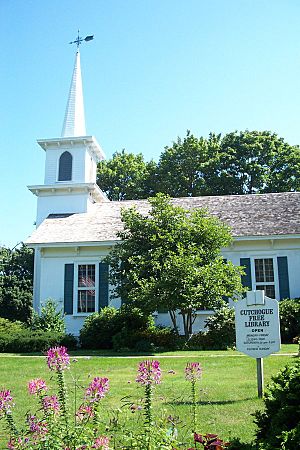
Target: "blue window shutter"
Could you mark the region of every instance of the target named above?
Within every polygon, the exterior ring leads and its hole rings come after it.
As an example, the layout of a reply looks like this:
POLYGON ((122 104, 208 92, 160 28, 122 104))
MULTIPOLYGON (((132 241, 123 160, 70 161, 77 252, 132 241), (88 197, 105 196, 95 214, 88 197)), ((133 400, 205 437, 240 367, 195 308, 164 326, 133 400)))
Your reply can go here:
POLYGON ((74 280, 74 264, 65 264, 64 283, 64 312, 69 315, 73 314, 73 302, 74 280))
POLYGON ((282 256, 284 257, 277 257, 278 272, 279 286, 280 296, 280 300, 287 298, 290 298, 289 280, 288 267, 288 261, 286 256, 282 256))
POLYGON ((245 275, 242 275, 241 280, 243 287, 248 287, 249 290, 252 290, 252 284, 251 269, 251 265, 250 258, 240 258, 240 266, 243 266, 244 268, 245 275))
POLYGON ((108 268, 108 265, 109 264, 103 262, 99 263, 99 301, 99 312, 103 307, 108 306, 109 292, 108 268))

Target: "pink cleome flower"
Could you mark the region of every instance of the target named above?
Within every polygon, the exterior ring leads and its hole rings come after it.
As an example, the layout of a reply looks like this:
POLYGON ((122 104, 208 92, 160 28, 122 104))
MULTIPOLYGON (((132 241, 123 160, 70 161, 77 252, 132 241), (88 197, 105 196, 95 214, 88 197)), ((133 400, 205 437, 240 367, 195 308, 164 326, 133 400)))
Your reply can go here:
POLYGON ((108 391, 109 389, 109 382, 108 378, 105 378, 95 377, 91 383, 89 385, 85 392, 85 399, 87 400, 91 403, 96 402, 103 398, 108 391))
POLYGON ((39 378, 29 381, 28 386, 29 393, 32 395, 41 393, 43 391, 47 391, 48 388, 47 387, 45 381, 39 378))
POLYGON ((29 431, 34 434, 40 437, 43 437, 48 431, 47 424, 44 422, 40 420, 34 415, 30 416, 28 416, 27 421, 29 427, 29 431))
POLYGON ((185 370, 185 376, 186 380, 194 382, 198 379, 200 379, 202 375, 202 368, 199 362, 191 362, 191 363, 187 363, 185 370))
POLYGON ((154 360, 146 360, 141 362, 140 361, 138 368, 138 375, 136 379, 136 382, 140 383, 142 385, 146 385, 159 384, 161 381, 161 375, 160 364, 158 361, 154 360))
POLYGON ((55 414, 58 413, 60 408, 57 396, 53 395, 54 396, 45 396, 43 399, 43 405, 44 409, 55 414))
POLYGON ((0 393, 0 414, 4 412, 9 413, 11 412, 11 410, 14 406, 13 399, 11 395, 11 391, 9 390, 1 390, 0 393))
POLYGON ((94 448, 97 449, 108 450, 109 448, 109 438, 105 436, 99 436, 95 441, 91 448, 94 449, 94 448))
POLYGON ((59 371, 66 369, 69 365, 70 363, 70 359, 67 350, 64 346, 59 346, 61 347, 56 347, 50 348, 47 352, 47 363, 50 370, 54 370, 59 371))
POLYGON ((22 438, 19 437, 18 439, 12 437, 7 444, 7 448, 10 450, 14 450, 21 447, 19 446, 24 443, 25 445, 28 441, 27 437, 23 442, 22 438))
POLYGON ((87 419, 94 416, 94 414, 93 410, 91 406, 82 404, 79 408, 76 414, 76 419, 77 417, 78 421, 83 421, 81 420, 87 419))

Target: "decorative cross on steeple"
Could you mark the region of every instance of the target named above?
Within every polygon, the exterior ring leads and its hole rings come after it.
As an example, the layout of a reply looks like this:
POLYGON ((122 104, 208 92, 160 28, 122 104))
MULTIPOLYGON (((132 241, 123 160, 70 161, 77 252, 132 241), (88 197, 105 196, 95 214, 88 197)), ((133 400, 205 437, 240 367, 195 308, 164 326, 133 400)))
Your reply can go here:
POLYGON ((79 33, 79 29, 78 31, 78 34, 77 39, 71 42, 68 43, 71 44, 77 44, 77 48, 79 48, 79 45, 84 41, 88 42, 89 41, 93 40, 94 39, 94 35, 90 35, 85 37, 85 38, 80 37, 79 33))

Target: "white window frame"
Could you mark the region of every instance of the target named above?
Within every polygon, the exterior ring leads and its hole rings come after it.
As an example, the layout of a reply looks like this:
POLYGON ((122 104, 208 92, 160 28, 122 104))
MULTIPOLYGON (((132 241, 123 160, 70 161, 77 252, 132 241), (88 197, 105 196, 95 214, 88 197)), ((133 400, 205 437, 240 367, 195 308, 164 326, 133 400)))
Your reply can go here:
MULTIPOLYGON (((74 263, 74 290, 73 315, 76 316, 84 316, 82 317, 88 316, 98 311, 99 295, 99 261, 93 260, 89 260, 87 261, 79 261, 74 263), (94 265, 95 267, 95 311, 93 312, 78 312, 78 270, 80 265, 94 265)), ((80 289, 83 290, 85 289, 80 289)))
POLYGON ((251 262, 251 267, 252 289, 256 291, 256 286, 265 285, 274 285, 275 289, 275 299, 279 300, 280 296, 279 291, 278 268, 277 261, 277 257, 273 255, 267 255, 263 254, 265 255, 257 255, 250 258, 251 262), (262 259, 272 259, 273 261, 274 278, 274 282, 256 282, 255 267, 255 260, 259 260, 262 259))

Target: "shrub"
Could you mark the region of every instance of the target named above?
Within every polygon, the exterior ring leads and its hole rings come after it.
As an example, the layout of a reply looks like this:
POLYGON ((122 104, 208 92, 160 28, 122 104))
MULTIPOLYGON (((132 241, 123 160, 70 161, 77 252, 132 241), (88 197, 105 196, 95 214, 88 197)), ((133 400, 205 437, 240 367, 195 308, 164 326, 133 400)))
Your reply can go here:
POLYGON ((26 327, 23 322, 17 321, 14 322, 7 319, 3 318, 0 317, 0 334, 7 333, 12 333, 10 334, 26 329, 26 327))
POLYGON ((224 306, 217 310, 216 310, 214 315, 207 318, 205 327, 208 329, 208 334, 210 339, 213 343, 213 348, 218 350, 223 349, 231 348, 235 347, 236 338, 235 327, 235 312, 234 308, 228 306, 224 306))
POLYGON ((117 309, 112 307, 104 307, 99 313, 95 313, 89 316, 85 319, 84 324, 80 331, 80 343, 83 348, 90 349, 108 349, 112 348, 112 338, 115 333, 113 326, 113 318, 117 313, 117 309))
POLYGON ((292 343, 294 338, 299 335, 300 325, 300 299, 298 298, 296 299, 288 299, 280 301, 279 304, 280 325, 281 331, 281 339, 283 343, 292 343))
POLYGON ((66 347, 70 350, 74 350, 78 348, 78 340, 74 335, 70 334, 63 334, 60 339, 58 344, 66 347))
POLYGON ((12 322, 6 319, 0 318, 0 352, 16 352, 20 353, 27 352, 38 352, 46 350, 50 345, 66 345, 71 349, 75 349, 77 346, 77 340, 73 335, 49 331, 35 330, 34 331, 27 327, 22 322, 12 322))
POLYGON ((126 328, 124 328, 113 337, 113 349, 116 351, 121 351, 133 349, 138 352, 149 352, 158 351, 175 350, 179 348, 180 344, 180 339, 177 333, 172 328, 158 326, 158 327, 152 326, 144 330, 136 330, 130 331, 126 328))
POLYGON ((154 320, 152 316, 146 315, 138 308, 132 308, 124 304, 118 311, 114 319, 115 326, 114 329, 116 332, 113 337, 113 349, 116 351, 121 351, 127 349, 135 349, 138 342, 142 340, 144 343, 142 348, 141 345, 138 351, 150 351, 151 347, 151 342, 148 341, 142 336, 143 332, 150 331, 155 329, 154 320))
POLYGON ((273 377, 264 398, 265 407, 264 411, 256 411, 255 416, 255 422, 258 428, 256 434, 257 442, 262 450, 275 450, 279 449, 292 450, 298 448, 299 442, 299 436, 300 410, 299 406, 300 390, 300 362, 299 360, 294 364, 285 366, 277 375, 273 377))
POLYGON ((168 327, 156 326, 157 327, 150 328, 146 330, 139 333, 139 340, 134 347, 137 349, 141 347, 143 342, 145 343, 147 342, 149 347, 157 351, 175 350, 180 348, 182 339, 175 330, 168 327))
POLYGON ((57 303, 52 299, 47 299, 43 306, 42 305, 40 316, 34 311, 31 327, 33 330, 50 331, 61 333, 65 333, 66 330, 63 311, 58 309, 57 303))
POLYGON ((138 308, 133 308, 125 304, 118 310, 113 322, 116 324, 116 329, 121 330, 125 329, 131 332, 149 329, 150 328, 154 328, 155 326, 153 317, 144 313, 138 308))
POLYGON ((185 349, 192 350, 209 350, 213 348, 214 344, 210 337, 208 333, 200 331, 201 332, 193 334, 185 343, 184 346, 185 349))
POLYGON ((205 328, 207 328, 207 332, 200 332, 191 336, 191 338, 186 343, 186 348, 193 350, 224 350, 235 347, 236 338, 235 329, 235 314, 234 309, 228 306, 224 306, 217 310, 216 309, 214 315, 207 318, 205 328))
POLYGON ((112 307, 105 307, 98 313, 93 314, 86 319, 80 333, 80 343, 83 348, 98 349, 114 349, 118 350, 125 349, 133 349, 137 341, 140 339, 138 333, 149 328, 154 327, 154 319, 150 316, 146 316, 142 311, 137 308, 131 308, 124 305, 118 310, 112 307))
POLYGON ((58 333, 39 331, 34 332, 30 329, 26 329, 13 333, 0 333, 0 352, 6 352, 27 353, 44 351, 50 346, 54 346, 59 344, 63 336, 58 333))

